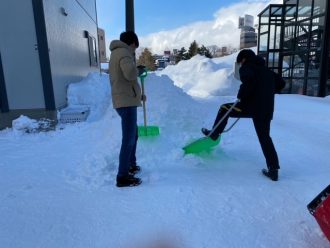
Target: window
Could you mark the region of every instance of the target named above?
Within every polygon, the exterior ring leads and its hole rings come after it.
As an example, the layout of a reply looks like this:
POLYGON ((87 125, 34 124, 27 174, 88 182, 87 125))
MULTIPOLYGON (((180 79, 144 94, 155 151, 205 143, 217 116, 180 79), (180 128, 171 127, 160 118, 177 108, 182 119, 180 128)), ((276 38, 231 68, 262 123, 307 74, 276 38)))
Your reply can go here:
POLYGON ((322 14, 325 13, 326 3, 326 1, 322 0, 314 0, 314 15, 322 14))
POLYGON ((260 37, 259 50, 262 51, 267 51, 268 37, 268 33, 264 33, 266 34, 260 35, 260 37))
POLYGON ((90 59, 90 66, 93 66, 98 67, 98 61, 96 40, 93 36, 92 37, 88 31, 85 31, 85 37, 88 38, 89 57, 90 59))
POLYGON ((311 13, 312 9, 312 1, 310 0, 300 0, 299 2, 298 11, 298 15, 299 17, 297 18, 302 19, 309 18, 311 16, 312 12, 311 13))

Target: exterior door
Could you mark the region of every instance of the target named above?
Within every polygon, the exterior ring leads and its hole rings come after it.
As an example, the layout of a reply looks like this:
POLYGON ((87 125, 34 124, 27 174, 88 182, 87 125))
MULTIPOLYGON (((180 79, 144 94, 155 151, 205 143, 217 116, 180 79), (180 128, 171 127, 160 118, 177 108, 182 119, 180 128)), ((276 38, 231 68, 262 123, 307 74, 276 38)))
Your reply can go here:
POLYGON ((9 110, 21 109, 41 109, 45 108, 45 104, 39 57, 33 10, 32 0, 11 0, 9 1, 0 1, 0 48, 2 59, 3 75, 7 93, 9 110))

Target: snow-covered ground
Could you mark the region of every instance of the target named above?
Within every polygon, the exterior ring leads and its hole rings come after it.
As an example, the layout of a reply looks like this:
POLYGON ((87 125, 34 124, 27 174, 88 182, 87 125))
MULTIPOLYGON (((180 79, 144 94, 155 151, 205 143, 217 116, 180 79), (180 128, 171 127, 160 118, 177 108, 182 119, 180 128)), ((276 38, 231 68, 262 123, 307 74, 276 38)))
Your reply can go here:
MULTIPOLYGON (((146 79, 148 121, 150 125, 159 125, 162 134, 155 138, 140 138, 137 152, 138 162, 142 167, 143 185, 131 188, 116 188, 115 182, 121 138, 120 120, 111 105, 108 75, 92 74, 81 82, 70 86, 68 96, 70 106, 87 105, 92 109, 89 119, 83 123, 60 125, 55 131, 43 132, 33 132, 37 122, 23 117, 15 121, 14 128, 0 131, 0 246, 5 248, 68 247, 132 248, 163 247, 158 242, 167 243, 168 247, 189 248, 217 248, 221 247, 310 248, 330 247, 315 220, 308 212, 306 206, 319 192, 329 184, 330 164, 329 150, 330 144, 330 98, 316 98, 297 95, 277 95, 271 133, 280 159, 281 168, 279 182, 273 182, 262 176, 260 170, 266 166, 251 120, 242 118, 231 131, 223 135, 220 145, 212 153, 200 156, 184 155, 181 148, 190 141, 200 137, 200 127, 210 127, 220 104, 234 100, 239 83, 232 76, 234 56, 211 60, 198 56, 189 61, 184 61, 161 72, 151 73, 146 79), (30 128, 29 134, 23 131, 30 128)), ((139 109, 139 122, 142 123, 142 109, 139 109)))

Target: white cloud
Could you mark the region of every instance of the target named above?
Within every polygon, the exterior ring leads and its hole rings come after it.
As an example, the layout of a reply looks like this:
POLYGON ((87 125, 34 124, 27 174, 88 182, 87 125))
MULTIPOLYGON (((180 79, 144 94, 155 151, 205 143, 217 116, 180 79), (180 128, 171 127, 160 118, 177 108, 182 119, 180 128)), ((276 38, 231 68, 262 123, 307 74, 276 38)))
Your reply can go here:
POLYGON ((269 3, 282 3, 282 0, 255 0, 247 2, 246 1, 238 3, 219 9, 214 15, 214 19, 210 21, 205 21, 197 22, 171 30, 154 33, 140 38, 140 43, 143 47, 147 47, 151 48, 152 52, 161 54, 165 49, 169 48, 169 49, 185 47, 187 49, 192 41, 196 40, 197 44, 206 46, 211 45, 239 47, 239 41, 240 31, 238 28, 238 17, 247 14, 255 16, 255 24, 258 21, 257 16, 269 3))

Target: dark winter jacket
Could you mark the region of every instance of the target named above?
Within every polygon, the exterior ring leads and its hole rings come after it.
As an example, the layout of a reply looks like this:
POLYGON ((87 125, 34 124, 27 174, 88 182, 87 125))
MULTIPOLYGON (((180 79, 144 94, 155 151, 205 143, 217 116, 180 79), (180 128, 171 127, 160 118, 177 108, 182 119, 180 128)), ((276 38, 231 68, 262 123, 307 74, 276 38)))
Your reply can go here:
POLYGON ((250 113, 253 118, 258 119, 273 119, 274 103, 274 95, 278 90, 276 86, 276 77, 275 73, 268 69, 265 65, 265 61, 260 56, 256 56, 251 59, 246 61, 242 66, 239 71, 241 83, 237 98, 241 100, 239 105, 241 109, 245 112, 250 113))

